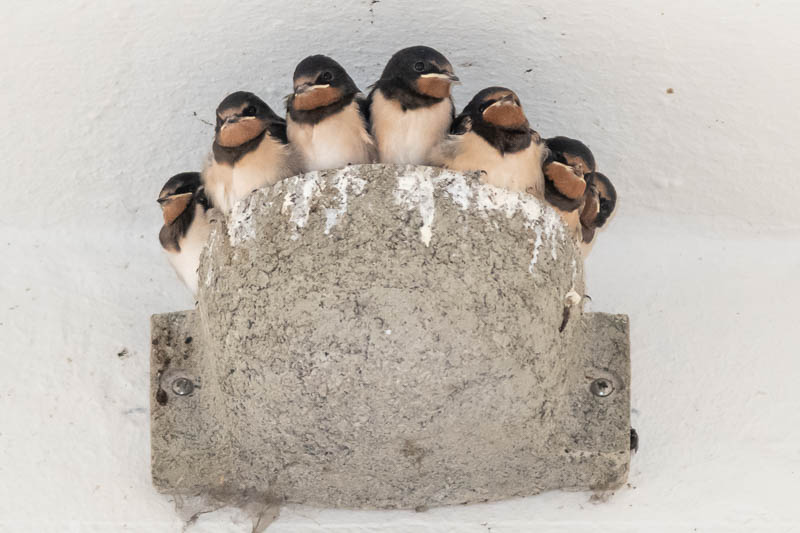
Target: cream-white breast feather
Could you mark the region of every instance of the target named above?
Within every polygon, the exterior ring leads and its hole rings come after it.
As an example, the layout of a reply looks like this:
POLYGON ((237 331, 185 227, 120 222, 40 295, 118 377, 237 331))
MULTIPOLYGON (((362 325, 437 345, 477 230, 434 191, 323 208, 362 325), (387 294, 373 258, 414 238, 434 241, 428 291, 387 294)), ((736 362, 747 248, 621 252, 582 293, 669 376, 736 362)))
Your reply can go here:
POLYGON ((212 157, 203 173, 203 180, 212 205, 225 213, 229 213, 237 201, 243 198, 256 189, 273 184, 287 177, 297 174, 300 170, 298 158, 290 147, 266 135, 257 148, 241 157, 233 166, 216 162, 212 157))
POLYGON ((233 167, 230 165, 217 163, 211 154, 202 173, 202 178, 206 193, 212 204, 223 212, 228 213, 232 205, 228 206, 228 199, 231 193, 233 176, 233 167))
POLYGON ((544 177, 542 169, 542 163, 546 155, 546 146, 534 139, 529 147, 518 152, 502 154, 473 130, 462 135, 449 137, 445 144, 443 165, 454 170, 468 171, 473 170, 481 170, 486 173, 481 177, 486 183, 513 191, 525 192, 543 199, 544 187, 544 177))
POLYGON ((365 128, 357 101, 354 101, 339 112, 325 118, 317 124, 297 123, 287 116, 287 136, 303 160, 304 171, 310 171, 344 167, 349 164, 373 163, 374 142, 365 128))
POLYGON ((210 225, 203 207, 195 205, 195 216, 186 234, 178 242, 180 251, 166 250, 168 260, 180 278, 193 294, 197 294, 198 284, 198 269, 201 254, 210 234, 210 225))
POLYGON ((404 110, 399 102, 386 98, 379 89, 373 93, 371 108, 371 130, 378 146, 380 163, 411 164, 430 164, 431 151, 447 136, 452 120, 452 102, 447 98, 431 106, 404 110))

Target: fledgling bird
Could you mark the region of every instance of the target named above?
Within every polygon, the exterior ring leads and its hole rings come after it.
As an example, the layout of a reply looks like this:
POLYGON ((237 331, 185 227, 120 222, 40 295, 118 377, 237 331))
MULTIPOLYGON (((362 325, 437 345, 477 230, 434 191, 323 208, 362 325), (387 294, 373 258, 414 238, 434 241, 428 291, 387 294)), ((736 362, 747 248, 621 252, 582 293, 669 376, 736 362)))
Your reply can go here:
POLYGON ((582 238, 581 233, 580 214, 585 202, 585 197, 587 190, 586 178, 596 170, 595 158, 589 148, 583 142, 561 136, 547 139, 548 155, 543 165, 545 180, 545 198, 561 216, 575 239, 581 243, 582 238))
POLYGON ((302 158, 303 171, 309 171, 343 167, 352 164, 370 163, 375 161, 377 152, 375 143, 369 131, 365 114, 366 99, 342 66, 331 58, 323 55, 312 55, 304 59, 297 65, 293 77, 294 92, 287 99, 287 136, 289 141, 302 158))
POLYGON ((169 261, 184 284, 196 295, 198 285, 198 270, 201 253, 208 239, 210 231, 210 225, 207 215, 210 205, 201 183, 201 175, 196 172, 184 172, 171 177, 162 188, 157 200, 162 208, 164 223, 159 233, 159 240, 167 255, 169 261))
POLYGON ((378 146, 379 161, 383 163, 406 164, 430 164, 431 152, 448 133, 454 116, 454 106, 451 94, 451 85, 459 81, 449 61, 439 52, 426 46, 414 46, 396 52, 390 59, 368 97, 368 112, 371 132, 378 146))
POLYGON ((593 247, 598 229, 603 227, 615 212, 617 193, 610 179, 600 172, 593 172, 587 181, 587 188, 584 205, 580 212, 581 232, 581 251, 585 258, 593 247))
POLYGON ((550 153, 544 164, 545 184, 545 198, 560 214, 580 245, 584 257, 589 253, 597 228, 602 227, 613 213, 616 203, 616 192, 612 183, 605 175, 597 172, 595 159, 590 149, 580 141, 564 137, 556 137, 545 140, 550 153))
POLYGON ((453 123, 452 134, 440 145, 437 163, 448 168, 461 171, 478 170, 483 171, 482 180, 486 183, 513 191, 529 193, 541 199, 544 192, 544 181, 542 165, 548 150, 537 132, 531 130, 518 96, 509 89, 501 87, 489 87, 477 93, 453 123))
POLYGON ((228 95, 219 105, 216 111, 216 121, 215 136, 210 157, 203 174, 203 184, 213 206, 227 215, 236 202, 258 188, 275 183, 300 171, 299 157, 288 144, 285 120, 275 114, 267 104, 250 92, 240 91, 228 95))
POLYGON ((552 204, 567 211, 574 210, 580 206, 586 185, 583 177, 596 171, 596 165, 594 157, 590 149, 583 142, 560 136, 547 139, 548 156, 544 163, 545 177, 545 197, 552 204))

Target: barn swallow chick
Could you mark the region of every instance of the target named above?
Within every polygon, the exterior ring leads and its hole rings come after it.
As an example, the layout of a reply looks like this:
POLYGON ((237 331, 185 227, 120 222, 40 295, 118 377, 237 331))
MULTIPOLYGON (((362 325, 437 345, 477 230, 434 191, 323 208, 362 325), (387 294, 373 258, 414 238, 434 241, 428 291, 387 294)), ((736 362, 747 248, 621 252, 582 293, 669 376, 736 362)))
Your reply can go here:
POLYGON ((564 137, 555 137, 545 140, 549 153, 544 163, 545 185, 545 197, 551 204, 565 211, 572 211, 580 207, 586 187, 584 176, 595 172, 596 168, 594 156, 588 147, 580 141, 564 137))
POLYGON ((228 214, 236 202, 257 188, 273 184, 282 179, 300 173, 299 158, 288 144, 285 121, 271 110, 268 105, 252 93, 241 91, 229 95, 220 103, 216 111, 216 126, 212 152, 203 174, 203 180, 206 192, 213 206, 228 214))
POLYGON ((398 51, 392 56, 368 98, 368 109, 371 132, 378 146, 379 161, 383 163, 406 164, 426 164, 430 162, 431 151, 444 139, 450 128, 454 115, 454 106, 451 94, 451 85, 459 80, 448 60, 440 52, 425 46, 415 46, 398 51))
POLYGON ((166 182, 158 196, 158 201, 162 209, 164 222, 159 234, 160 243, 166 252, 169 261, 184 284, 196 295, 198 285, 198 270, 201 253, 207 241, 210 231, 210 225, 206 215, 210 206, 201 183, 201 175, 196 172, 186 172, 175 175, 166 182))
POLYGON ((617 193, 610 179, 600 172, 594 172, 589 175, 586 192, 584 196, 584 204, 581 208, 579 217, 581 226, 580 243, 582 254, 585 258, 593 246, 598 229, 603 227, 615 212, 617 193))
POLYGON ((482 178, 484 182, 513 191, 526 192, 543 199, 544 183, 542 164, 547 154, 547 149, 538 134, 531 130, 518 96, 511 90, 500 87, 489 87, 477 93, 453 123, 452 135, 441 145, 437 162, 445 167, 461 171, 478 170, 483 172, 482 178))
POLYGON ((616 205, 616 192, 612 183, 605 175, 597 171, 595 159, 590 149, 580 141, 564 137, 556 137, 545 140, 550 153, 543 166, 545 177, 545 199, 559 212, 580 246, 583 256, 587 256, 591 248, 597 229, 603 226, 613 213, 616 205))
POLYGON ((561 216, 574 238, 580 242, 581 238, 580 214, 584 205, 587 186, 586 178, 592 174, 596 169, 594 156, 587 146, 580 141, 564 137, 553 137, 545 141, 548 149, 548 154, 543 166, 545 181, 544 197, 561 216))
POLYGON ((349 164, 372 163, 376 158, 376 146, 368 130, 368 126, 363 111, 367 102, 351 78, 340 64, 325 55, 314 55, 306 58, 297 65, 293 78, 294 92, 287 99, 287 135, 289 141, 303 159, 303 171, 309 171, 343 167, 349 164))

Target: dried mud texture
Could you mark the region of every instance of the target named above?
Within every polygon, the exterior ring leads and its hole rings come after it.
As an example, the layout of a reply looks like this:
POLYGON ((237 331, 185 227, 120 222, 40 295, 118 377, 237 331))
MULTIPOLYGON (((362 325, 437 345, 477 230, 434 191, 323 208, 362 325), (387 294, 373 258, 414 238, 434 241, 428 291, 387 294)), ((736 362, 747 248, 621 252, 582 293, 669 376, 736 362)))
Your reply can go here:
POLYGON ((153 474, 156 486, 165 492, 256 491, 284 501, 353 508, 410 508, 492 500, 534 494, 551 488, 608 490, 625 482, 629 460, 629 378, 627 317, 582 313, 580 303, 573 305, 563 331, 564 306, 583 293, 583 261, 556 213, 535 198, 482 184, 477 176, 424 167, 365 165, 298 176, 253 193, 234 208, 229 221, 216 224, 201 264, 198 309, 153 317, 153 474), (169 385, 180 374, 201 385, 189 396, 176 396, 169 385), (591 394, 589 384, 600 376, 613 382, 614 392, 604 399, 591 394), (183 337, 192 335, 191 353, 184 357, 183 337))

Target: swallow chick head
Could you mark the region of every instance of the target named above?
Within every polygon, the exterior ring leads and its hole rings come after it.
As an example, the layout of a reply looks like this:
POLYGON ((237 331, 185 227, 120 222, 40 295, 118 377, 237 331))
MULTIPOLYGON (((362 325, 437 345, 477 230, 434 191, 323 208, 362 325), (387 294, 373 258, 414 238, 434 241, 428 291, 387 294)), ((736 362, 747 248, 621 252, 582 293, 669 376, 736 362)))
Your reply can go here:
POLYGON ((237 147, 260 136, 273 122, 281 120, 264 101, 252 93, 243 91, 239 91, 228 95, 219 105, 216 111, 216 117, 215 142, 220 146, 227 148, 237 147))
POLYGON ((437 99, 449 98, 452 84, 459 81, 450 62, 439 52, 432 48, 425 46, 414 46, 397 51, 389 60, 378 83, 394 83, 404 87, 416 93, 437 99))
POLYGON ((582 174, 589 174, 596 171, 596 163, 592 152, 584 143, 578 140, 562 136, 558 136, 546 140, 547 147, 555 160, 563 164, 570 166, 582 174))
POLYGON ((308 111, 328 106, 336 103, 359 92, 358 88, 342 66, 334 60, 324 55, 312 55, 304 59, 297 65, 293 77, 293 94, 289 96, 288 105, 295 110, 308 111))
POLYGON ((598 229, 604 226, 614 213, 617 199, 617 193, 609 178, 600 172, 594 172, 589 175, 583 205, 580 212, 580 220, 582 231, 582 239, 584 243, 591 243, 598 229))
POLYGON ((517 95, 511 90, 501 87, 489 87, 477 93, 456 119, 454 126, 461 124, 461 131, 455 131, 456 135, 469 130, 480 136, 502 154, 519 152, 526 149, 539 139, 538 135, 530 129, 529 124, 517 95))
POLYGON ((516 132, 529 132, 530 127, 518 97, 512 90, 501 87, 489 87, 476 94, 465 109, 469 114, 474 125, 482 124, 494 128, 516 132))
POLYGON ((161 207, 164 219, 164 225, 169 226, 202 196, 202 187, 200 174, 196 172, 184 172, 171 177, 162 188, 160 192, 157 200, 161 207))
POLYGON ((595 187, 597 191, 598 204, 598 214, 595 222, 597 227, 601 227, 611 218, 615 211, 617 200, 617 192, 612 182, 606 175, 596 171, 593 175, 595 187))

